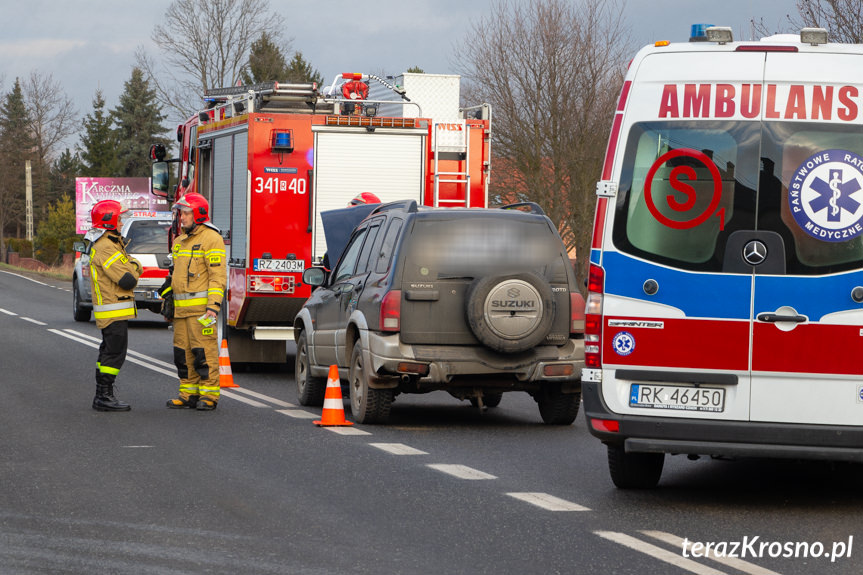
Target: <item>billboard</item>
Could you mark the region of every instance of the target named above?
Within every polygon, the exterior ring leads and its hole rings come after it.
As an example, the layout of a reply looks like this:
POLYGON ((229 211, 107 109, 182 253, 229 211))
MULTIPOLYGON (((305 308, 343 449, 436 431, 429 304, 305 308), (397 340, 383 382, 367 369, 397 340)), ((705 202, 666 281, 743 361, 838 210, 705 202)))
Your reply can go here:
POLYGON ((170 207, 166 199, 151 194, 150 178, 121 178, 81 177, 76 179, 76 233, 83 234, 91 227, 90 216, 90 210, 95 203, 103 200, 110 199, 119 201, 123 207, 129 209, 128 216, 147 216, 167 218, 171 218, 170 207))

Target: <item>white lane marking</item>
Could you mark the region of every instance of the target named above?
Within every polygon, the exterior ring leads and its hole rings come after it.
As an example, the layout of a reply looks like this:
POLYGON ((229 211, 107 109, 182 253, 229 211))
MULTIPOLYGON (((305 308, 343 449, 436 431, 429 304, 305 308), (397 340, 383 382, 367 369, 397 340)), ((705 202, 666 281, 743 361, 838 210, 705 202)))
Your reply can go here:
POLYGON ((221 396, 230 398, 240 402, 245 403, 251 406, 259 408, 269 408, 270 406, 260 402, 237 395, 236 394, 224 389, 220 389, 220 394, 221 396))
POLYGON ((32 282, 41 285, 49 287, 54 287, 47 284, 28 277, 8 271, 0 270, 0 273, 4 273, 18 277, 32 282))
MULTIPOLYGON (((141 360, 133 356, 128 356, 133 354, 127 354, 127 361, 140 365, 146 368, 159 373, 173 377, 176 377, 176 370, 170 370, 164 369, 141 360)), ((89 339, 82 339, 80 338, 56 329, 48 329, 47 331, 67 338, 68 339, 78 342, 98 350, 100 344, 93 338, 86 336, 89 339)))
POLYGON ((428 453, 401 443, 370 443, 369 445, 395 455, 428 455, 428 453))
POLYGON ((350 435, 357 436, 368 435, 372 435, 370 432, 350 426, 324 426, 324 428, 334 433, 347 436, 350 435))
POLYGON ((17 316, 18 314, 8 310, 1 308, 0 307, 0 312, 12 316, 17 316))
POLYGON ((285 408, 294 408, 298 407, 292 404, 251 390, 240 387, 234 389, 234 391, 243 393, 285 408))
POLYGON ((47 325, 47 324, 37 320, 27 317, 21 316, 21 319, 41 326, 47 325))
POLYGON ((679 553, 675 553, 645 542, 631 536, 622 533, 606 531, 594 531, 596 535, 608 540, 630 548, 670 564, 674 565, 686 571, 700 575, 726 575, 725 573, 683 557, 679 553))
POLYGON ((428 464, 428 467, 448 474, 461 479, 472 480, 482 480, 497 479, 497 477, 475 469, 459 464, 428 464))
POLYGON ((121 446, 124 448, 152 448, 155 446, 151 445, 129 445, 125 446, 121 446))
POLYGON ((535 492, 511 492, 506 494, 520 500, 550 511, 590 511, 589 508, 561 499, 545 493, 535 492))
POLYGON ((275 410, 278 412, 293 418, 302 419, 318 419, 320 416, 301 409, 285 409, 281 410, 275 410))
MULTIPOLYGON (((742 571, 750 575, 781 575, 776 572, 745 561, 738 558, 728 557, 716 557, 714 549, 710 549, 708 557, 712 560, 737 570, 742 571)), ((642 530, 641 533, 672 545, 682 551, 683 547, 684 539, 676 535, 659 531, 647 530, 642 530)))

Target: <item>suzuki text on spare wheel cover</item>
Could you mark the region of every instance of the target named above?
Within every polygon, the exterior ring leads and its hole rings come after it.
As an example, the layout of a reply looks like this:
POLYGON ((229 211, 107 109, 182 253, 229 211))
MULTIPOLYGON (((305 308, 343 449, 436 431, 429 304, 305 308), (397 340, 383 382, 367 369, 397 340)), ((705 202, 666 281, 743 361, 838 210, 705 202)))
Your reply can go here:
POLYGON ((589 279, 583 395, 589 430, 606 444, 611 478, 618 487, 654 487, 659 481, 666 453, 694 456, 767 457, 863 461, 863 164, 863 45, 829 44, 825 30, 814 29, 747 42, 734 42, 730 28, 710 27, 701 42, 650 45, 639 52, 629 67, 615 114, 598 194, 589 279))

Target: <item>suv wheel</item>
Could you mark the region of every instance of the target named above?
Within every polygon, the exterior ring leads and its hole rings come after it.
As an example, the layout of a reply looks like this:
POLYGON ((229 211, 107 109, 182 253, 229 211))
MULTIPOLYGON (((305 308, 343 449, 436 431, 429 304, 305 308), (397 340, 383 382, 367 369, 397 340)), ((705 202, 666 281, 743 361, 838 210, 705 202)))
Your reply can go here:
POLYGON ((303 330, 297 340, 297 349, 295 359, 295 377, 297 388, 298 401, 301 405, 308 406, 319 406, 323 405, 327 381, 323 378, 311 376, 306 333, 303 330))
MULTIPOLYGON (((491 408, 497 407, 502 400, 503 392, 482 392, 482 403, 484 407, 491 408)), ((473 407, 479 407, 479 402, 477 398, 471 397, 469 400, 473 407)))
POLYGON ((547 386, 538 393, 536 397, 540 413, 544 423, 550 425, 569 425, 573 423, 577 416, 579 409, 581 396, 580 392, 568 393, 562 392, 559 385, 547 386))
POLYGON ((515 353, 532 349, 543 341, 551 329, 554 313, 554 306, 551 289, 547 281, 533 272, 505 276, 489 276, 477 279, 468 290, 466 315, 472 331, 479 341, 490 349, 504 353, 515 353))
POLYGON ((354 419, 357 423, 383 423, 388 419, 393 399, 393 391, 389 389, 373 389, 368 384, 368 373, 364 363, 361 343, 357 341, 354 345, 351 358, 349 380, 349 391, 352 414, 354 419))
POLYGON ((88 322, 91 317, 91 309, 83 307, 80 295, 77 278, 73 279, 73 316, 75 321, 82 322, 88 322))
POLYGON ((612 480, 616 487, 624 489, 632 488, 637 489, 648 489, 653 488, 657 485, 661 475, 664 463, 664 453, 627 453, 622 445, 614 445, 608 444, 607 448, 609 469, 612 480))

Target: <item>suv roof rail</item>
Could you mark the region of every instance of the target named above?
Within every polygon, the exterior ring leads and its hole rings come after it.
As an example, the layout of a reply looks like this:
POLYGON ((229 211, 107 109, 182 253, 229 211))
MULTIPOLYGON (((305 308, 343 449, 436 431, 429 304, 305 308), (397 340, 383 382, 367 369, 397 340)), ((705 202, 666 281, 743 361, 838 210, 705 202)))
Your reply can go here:
POLYGON ((523 207, 530 207, 530 213, 542 215, 546 215, 544 211, 537 203, 533 202, 520 202, 518 203, 510 204, 498 207, 501 209, 515 209, 523 207))
POLYGON ((416 200, 399 200, 401 201, 390 202, 378 205, 371 213, 372 214, 378 213, 394 209, 404 209, 406 212, 413 213, 418 211, 418 206, 416 200))

